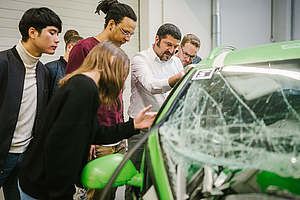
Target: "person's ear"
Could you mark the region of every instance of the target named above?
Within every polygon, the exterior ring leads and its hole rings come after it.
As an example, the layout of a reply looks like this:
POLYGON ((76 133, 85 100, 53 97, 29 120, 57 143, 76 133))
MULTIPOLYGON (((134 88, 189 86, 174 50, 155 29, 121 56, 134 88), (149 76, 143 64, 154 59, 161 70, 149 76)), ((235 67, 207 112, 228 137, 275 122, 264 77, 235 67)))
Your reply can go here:
POLYGON ((70 52, 73 46, 72 44, 68 44, 67 47, 67 52, 70 52))
POLYGON ((30 27, 28 31, 29 38, 34 39, 38 36, 38 32, 34 27, 30 27))
POLYGON ((111 30, 112 30, 115 25, 116 25, 114 20, 112 18, 108 23, 108 25, 107 25, 110 31, 111 30))
POLYGON ((159 36, 156 35, 155 38, 155 44, 156 46, 159 41, 159 36))

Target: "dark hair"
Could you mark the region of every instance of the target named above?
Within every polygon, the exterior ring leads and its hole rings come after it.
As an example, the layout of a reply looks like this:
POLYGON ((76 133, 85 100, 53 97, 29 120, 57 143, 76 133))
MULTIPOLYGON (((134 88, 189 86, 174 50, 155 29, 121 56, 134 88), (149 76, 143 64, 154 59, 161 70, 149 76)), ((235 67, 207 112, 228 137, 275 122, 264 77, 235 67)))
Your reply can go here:
POLYGON ((70 37, 67 41, 65 45, 65 50, 67 50, 67 46, 70 44, 73 45, 79 41, 85 38, 82 37, 77 35, 73 35, 75 36, 70 37))
POLYGON ((107 27, 109 21, 112 19, 114 20, 116 24, 118 24, 122 21, 124 17, 127 17, 131 19, 136 22, 137 21, 137 17, 134 11, 130 6, 126 4, 120 3, 116 0, 103 0, 99 2, 99 4, 96 9, 95 13, 98 13, 100 16, 100 11, 101 11, 106 14, 104 27, 106 28, 106 25, 107 27))
POLYGON ((181 42, 181 46, 184 47, 186 43, 190 43, 195 46, 195 47, 199 49, 200 48, 200 44, 201 44, 200 40, 196 35, 192 34, 188 34, 184 36, 181 42))
POLYGON ((156 35, 159 36, 159 41, 160 43, 161 39, 166 38, 168 34, 169 35, 170 35, 176 39, 181 40, 181 32, 179 28, 173 24, 169 23, 164 23, 166 24, 161 25, 158 30, 156 35))
POLYGON ((77 31, 73 29, 70 29, 66 31, 64 35, 64 42, 67 43, 70 38, 74 36, 80 36, 78 32, 79 31, 77 31))
POLYGON ((46 7, 42 7, 40 8, 32 8, 27 10, 23 15, 19 23, 19 30, 21 33, 22 37, 22 41, 26 42, 29 38, 28 31, 31 27, 35 28, 38 32, 40 34, 42 30, 48 26, 54 26, 58 29, 60 34, 62 27, 62 22, 58 15, 53 11, 50 9, 46 7))

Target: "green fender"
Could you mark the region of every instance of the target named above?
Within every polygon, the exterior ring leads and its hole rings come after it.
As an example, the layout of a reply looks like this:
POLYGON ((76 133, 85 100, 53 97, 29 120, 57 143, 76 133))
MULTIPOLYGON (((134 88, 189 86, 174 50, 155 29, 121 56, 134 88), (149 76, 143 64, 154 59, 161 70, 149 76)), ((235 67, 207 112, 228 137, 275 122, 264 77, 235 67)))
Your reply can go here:
MULTIPOLYGON (((84 186, 88 188, 95 189, 103 189, 110 179, 116 169, 124 158, 124 154, 114 154, 98 158, 90 162, 85 166, 83 170, 81 179, 84 186)), ((112 187, 116 187, 124 185, 128 183, 128 185, 132 185, 140 187, 142 184, 142 179, 140 175, 130 160, 129 159, 117 177, 112 187)))

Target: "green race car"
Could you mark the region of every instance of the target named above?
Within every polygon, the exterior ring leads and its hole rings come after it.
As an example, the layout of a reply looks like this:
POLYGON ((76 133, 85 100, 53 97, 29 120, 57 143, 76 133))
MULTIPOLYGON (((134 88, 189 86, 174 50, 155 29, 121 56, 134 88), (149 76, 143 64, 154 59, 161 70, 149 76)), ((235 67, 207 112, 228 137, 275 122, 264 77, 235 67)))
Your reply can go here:
POLYGON ((133 186, 133 196, 137 199, 159 199, 163 200, 184 199, 194 200, 207 199, 300 199, 300 47, 300 41, 290 41, 292 42, 275 43, 237 50, 232 47, 216 47, 207 58, 192 67, 171 92, 161 108, 148 134, 144 136, 141 140, 147 139, 140 173, 136 170, 129 159, 135 148, 126 155, 116 154, 97 159, 87 164, 82 175, 82 183, 89 188, 105 188, 127 185, 133 186))

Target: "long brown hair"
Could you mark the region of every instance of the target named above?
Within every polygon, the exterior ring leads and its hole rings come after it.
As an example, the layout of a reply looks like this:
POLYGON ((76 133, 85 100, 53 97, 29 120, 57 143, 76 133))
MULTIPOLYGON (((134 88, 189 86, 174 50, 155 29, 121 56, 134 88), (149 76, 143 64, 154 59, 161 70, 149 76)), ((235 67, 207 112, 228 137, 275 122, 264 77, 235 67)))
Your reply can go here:
POLYGON ((129 59, 126 53, 115 44, 108 40, 106 40, 95 46, 90 52, 84 60, 81 66, 75 71, 67 75, 59 81, 59 87, 62 87, 69 79, 75 75, 94 70, 95 68, 99 68, 100 78, 98 84, 98 88, 99 94, 100 104, 103 104, 111 108, 114 105, 116 105, 119 111, 121 107, 121 102, 119 98, 119 95, 125 83, 125 79, 126 79, 129 73, 129 68, 130 66, 129 59))

